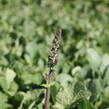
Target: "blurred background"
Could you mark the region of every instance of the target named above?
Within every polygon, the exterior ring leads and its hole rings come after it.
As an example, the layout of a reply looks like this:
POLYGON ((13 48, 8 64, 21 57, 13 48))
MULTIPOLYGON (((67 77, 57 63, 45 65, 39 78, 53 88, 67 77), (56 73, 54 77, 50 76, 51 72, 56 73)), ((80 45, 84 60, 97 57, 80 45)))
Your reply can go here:
MULTIPOLYGON (((43 83, 45 83, 45 75, 49 70, 47 65, 48 57, 54 36, 55 32, 58 28, 62 29, 61 48, 59 54, 59 62, 55 69, 57 73, 55 78, 56 84, 52 89, 51 102, 51 107, 54 109, 80 109, 79 105, 75 108, 71 104, 76 101, 74 98, 69 98, 71 96, 69 90, 61 92, 59 92, 59 87, 63 87, 68 89, 68 84, 77 81, 83 82, 90 93, 88 95, 89 99, 87 104, 90 103, 90 106, 82 109, 109 109, 109 52, 109 0, 0 0, 0 109, 42 109, 43 100, 44 98, 44 90, 39 86, 43 83), (62 101, 61 99, 66 99, 65 95, 69 94, 68 99, 70 100, 70 102, 62 101)), ((84 88, 84 92, 87 90, 84 88)))

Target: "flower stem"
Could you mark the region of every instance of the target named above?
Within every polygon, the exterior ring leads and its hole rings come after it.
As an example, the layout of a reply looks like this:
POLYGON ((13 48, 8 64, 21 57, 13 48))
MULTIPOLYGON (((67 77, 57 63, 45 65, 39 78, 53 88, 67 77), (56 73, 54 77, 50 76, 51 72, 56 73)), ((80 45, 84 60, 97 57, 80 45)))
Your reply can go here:
MULTIPOLYGON (((47 89, 46 87, 45 100, 44 109, 49 109, 49 105, 50 93, 50 87, 48 87, 47 89)), ((51 69, 50 72, 47 78, 47 84, 50 84, 51 82, 51 78, 50 73, 51 75, 51 69)))

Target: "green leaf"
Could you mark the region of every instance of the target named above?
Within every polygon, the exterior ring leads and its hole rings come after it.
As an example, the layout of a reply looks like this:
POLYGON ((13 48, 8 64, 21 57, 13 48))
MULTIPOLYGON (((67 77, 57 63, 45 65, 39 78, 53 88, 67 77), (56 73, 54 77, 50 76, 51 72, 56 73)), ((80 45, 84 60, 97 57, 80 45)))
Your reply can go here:
POLYGON ((89 99, 89 98, 91 94, 90 93, 84 85, 84 84, 81 83, 77 81, 73 81, 73 84, 70 84, 66 87, 64 89, 60 89, 60 90, 56 97, 58 103, 66 107, 66 106, 70 106, 71 104, 84 97, 84 98, 89 99))
POLYGON ((57 102, 56 103, 53 107, 55 109, 65 109, 65 106, 60 104, 57 102))
POLYGON ((94 107, 87 99, 83 98, 84 99, 81 99, 78 105, 78 109, 96 109, 94 107))
POLYGON ((81 69, 81 68, 82 67, 78 66, 76 67, 72 70, 72 74, 73 76, 77 74, 75 73, 80 73, 81 69))
POLYGON ((2 89, 2 90, 6 92, 8 89, 7 84, 5 78, 5 77, 0 75, 0 86, 2 89))
POLYGON ((65 106, 70 105, 73 101, 74 103, 75 99, 73 93, 73 89, 71 90, 72 87, 66 87, 68 88, 60 89, 60 90, 57 95, 56 98, 57 102, 61 105, 65 107, 65 106))
POLYGON ((108 79, 109 75, 109 68, 107 68, 107 69, 104 76, 103 81, 105 85, 109 85, 109 77, 108 79))
POLYGON ((97 98, 98 100, 103 90, 103 83, 102 79, 98 78, 99 79, 94 79, 90 81, 88 85, 90 86, 88 86, 90 91, 91 91, 92 95, 91 96, 91 101, 93 101, 93 102, 97 100, 97 98))
POLYGON ((109 86, 107 87, 103 90, 102 96, 102 100, 106 103, 109 103, 108 101, 109 99, 109 86))
POLYGON ((50 84, 43 84, 40 86, 46 87, 44 88, 49 88, 55 84, 55 82, 51 82, 50 84))
POLYGON ((8 109, 12 108, 10 104, 6 103, 8 102, 8 96, 3 93, 0 91, 0 109, 8 109))
POLYGON ((102 58, 102 63, 100 67, 100 71, 103 72, 104 72, 107 67, 109 67, 109 60, 108 62, 109 58, 109 55, 108 54, 104 54, 102 58))
POLYGON ((28 43, 26 47, 26 48, 25 52, 26 50, 25 58, 28 63, 32 63, 36 54, 37 50, 37 46, 35 42, 33 41, 29 43, 28 43))
POLYGON ((72 82, 73 78, 69 75, 65 73, 61 73, 63 74, 59 74, 56 78, 56 80, 60 82, 60 83, 63 87, 67 87, 68 83, 68 82, 72 82))
POLYGON ((9 69, 6 69, 5 74, 5 76, 6 78, 5 77, 7 84, 8 89, 16 76, 16 74, 13 70, 9 69))
POLYGON ((74 108, 79 109, 95 109, 95 108, 87 99, 83 97, 83 98, 80 99, 71 104, 71 105, 66 107, 65 109, 76 109, 74 108))
POLYGON ((29 84, 33 83, 39 85, 41 85, 43 78, 43 76, 41 72, 23 72, 23 75, 22 73, 21 77, 24 82, 24 84, 29 84))
POLYGON ((87 50, 87 58, 92 69, 96 71, 100 66, 101 62, 101 58, 102 60, 101 56, 96 52, 98 51, 93 50, 95 49, 90 48, 88 49, 87 50))
POLYGON ((56 83, 52 86, 51 87, 51 96, 53 104, 57 103, 56 102, 56 97, 59 90, 60 86, 58 83, 56 83))
POLYGON ((16 93, 18 89, 18 84, 17 83, 13 81, 10 86, 10 87, 7 92, 10 96, 14 96, 16 93))
POLYGON ((84 84, 82 83, 83 82, 77 81, 74 86, 74 94, 77 95, 81 90, 85 90, 84 84))

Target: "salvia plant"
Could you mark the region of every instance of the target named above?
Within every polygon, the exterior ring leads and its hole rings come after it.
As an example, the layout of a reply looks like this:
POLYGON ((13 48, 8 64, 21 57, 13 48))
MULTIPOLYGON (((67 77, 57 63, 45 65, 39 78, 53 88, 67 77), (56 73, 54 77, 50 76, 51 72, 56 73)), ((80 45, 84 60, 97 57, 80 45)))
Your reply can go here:
POLYGON ((46 85, 47 83, 46 88, 45 99, 45 103, 43 107, 43 109, 50 109, 49 106, 50 92, 50 88, 52 79, 55 73, 54 68, 55 66, 58 62, 58 51, 60 47, 60 42, 62 31, 63 30, 59 29, 56 31, 56 34, 52 43, 52 47, 50 51, 50 53, 48 57, 49 72, 46 76, 46 85))

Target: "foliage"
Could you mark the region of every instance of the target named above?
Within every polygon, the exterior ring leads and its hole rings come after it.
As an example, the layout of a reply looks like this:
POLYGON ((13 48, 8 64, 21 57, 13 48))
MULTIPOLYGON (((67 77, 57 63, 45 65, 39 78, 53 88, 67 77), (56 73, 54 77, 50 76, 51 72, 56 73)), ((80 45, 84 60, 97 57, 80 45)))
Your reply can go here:
POLYGON ((109 28, 109 4, 108 0, 0 0, 0 109, 42 109, 43 104, 44 100, 44 87, 41 86, 45 83, 45 75, 48 71, 47 64, 47 59, 51 45, 52 40, 56 29, 61 28, 63 32, 62 37, 61 52, 60 50, 59 62, 56 68, 57 75, 54 79, 55 83, 51 87, 51 94, 50 103, 51 109, 108 109, 109 107, 109 51, 108 47, 109 43, 109 36, 108 32, 109 28))

